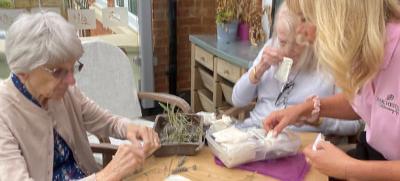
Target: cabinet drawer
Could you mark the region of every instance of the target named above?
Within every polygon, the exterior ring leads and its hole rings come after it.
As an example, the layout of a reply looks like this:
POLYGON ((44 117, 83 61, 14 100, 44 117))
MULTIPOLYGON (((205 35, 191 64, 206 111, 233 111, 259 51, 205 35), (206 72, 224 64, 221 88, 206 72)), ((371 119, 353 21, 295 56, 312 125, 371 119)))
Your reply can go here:
POLYGON ((206 67, 211 70, 213 70, 213 55, 207 52, 201 48, 200 48, 196 46, 195 49, 195 60, 200 63, 206 67))
POLYGON ((218 58, 216 58, 217 64, 217 73, 221 76, 234 83, 241 77, 241 68, 230 63, 222 59, 218 58))

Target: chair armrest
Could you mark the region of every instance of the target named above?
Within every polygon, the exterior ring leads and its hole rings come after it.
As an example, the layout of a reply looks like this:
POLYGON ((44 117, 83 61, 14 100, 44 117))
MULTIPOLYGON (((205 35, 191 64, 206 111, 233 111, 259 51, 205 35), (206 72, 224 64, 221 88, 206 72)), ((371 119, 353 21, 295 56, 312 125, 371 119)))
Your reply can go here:
POLYGON ((107 143, 90 143, 91 150, 95 153, 102 153, 111 154, 115 154, 118 148, 118 146, 107 143))
POLYGON ((165 103, 172 104, 176 105, 178 107, 185 113, 192 113, 191 106, 183 99, 177 96, 171 94, 163 93, 145 92, 138 92, 137 94, 139 99, 147 99, 154 100, 165 103))
POLYGON ((100 144, 95 143, 91 143, 90 146, 93 153, 101 153, 102 155, 102 162, 103 160, 102 166, 105 167, 112 159, 112 157, 116 152, 118 148, 118 146, 107 143, 98 143, 100 144))

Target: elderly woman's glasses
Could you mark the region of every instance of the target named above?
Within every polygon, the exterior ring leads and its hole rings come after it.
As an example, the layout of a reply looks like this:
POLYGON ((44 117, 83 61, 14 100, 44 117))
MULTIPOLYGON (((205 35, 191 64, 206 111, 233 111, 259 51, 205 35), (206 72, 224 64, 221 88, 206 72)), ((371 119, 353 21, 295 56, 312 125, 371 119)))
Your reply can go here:
MULTIPOLYGON (((59 79, 63 79, 68 75, 69 71, 69 70, 61 68, 58 68, 50 69, 46 67, 44 67, 44 71, 45 70, 51 74, 54 78, 59 79)), ((77 62, 74 66, 72 71, 73 73, 74 74, 81 71, 83 69, 84 65, 84 64, 79 61, 77 61, 77 62)))
POLYGON ((294 81, 290 81, 286 83, 285 84, 277 97, 275 101, 275 106, 277 107, 281 107, 283 104, 284 108, 286 108, 288 99, 288 97, 293 88, 295 84, 294 81))

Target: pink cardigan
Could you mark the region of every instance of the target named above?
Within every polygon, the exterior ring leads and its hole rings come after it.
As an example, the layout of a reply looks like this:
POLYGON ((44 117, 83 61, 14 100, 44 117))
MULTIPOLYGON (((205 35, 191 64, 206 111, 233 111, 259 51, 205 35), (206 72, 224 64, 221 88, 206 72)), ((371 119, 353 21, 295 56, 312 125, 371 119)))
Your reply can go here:
POLYGON ((64 139, 71 149, 74 157, 83 172, 90 176, 84 179, 91 180, 95 180, 94 173, 100 170, 93 157, 87 137, 86 131, 98 136, 105 137, 113 137, 125 140, 127 123, 123 117, 116 116, 98 106, 92 101, 85 96, 75 87, 70 87, 62 100, 56 101, 49 101, 47 111, 35 105, 21 94, 15 87, 10 78, 0 82, 0 180, 52 180, 53 170, 53 152, 54 148, 53 129, 56 129, 60 136, 64 139))

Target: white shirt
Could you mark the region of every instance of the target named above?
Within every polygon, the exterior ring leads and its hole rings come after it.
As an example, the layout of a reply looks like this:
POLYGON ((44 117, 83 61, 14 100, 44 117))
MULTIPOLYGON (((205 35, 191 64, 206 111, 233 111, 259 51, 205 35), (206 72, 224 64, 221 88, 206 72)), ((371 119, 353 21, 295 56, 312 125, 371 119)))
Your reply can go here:
MULTIPOLYGON (((257 102, 255 108, 250 113, 250 117, 244 121, 247 126, 253 125, 262 127, 263 120, 272 112, 284 108, 284 106, 275 106, 275 102, 284 84, 273 77, 274 76, 278 66, 272 66, 264 72, 258 84, 251 84, 249 77, 253 67, 259 63, 261 59, 263 50, 267 46, 269 46, 269 42, 267 42, 254 61, 252 66, 238 81, 235 85, 233 90, 232 99, 234 106, 238 107, 242 107, 247 105, 257 97, 257 102)), ((309 72, 300 70, 301 71, 290 71, 289 80, 294 80, 294 85, 287 98, 287 106, 302 103, 309 97, 315 95, 322 97, 333 95, 338 91, 336 88, 332 79, 318 71, 309 72)), ((289 126, 291 129, 303 131, 312 131, 321 132, 326 135, 334 134, 337 135, 355 135, 361 126, 360 121, 341 121, 334 119, 324 119, 323 123, 318 128, 313 126, 308 125, 300 126, 302 127, 289 126)))

